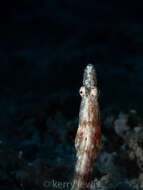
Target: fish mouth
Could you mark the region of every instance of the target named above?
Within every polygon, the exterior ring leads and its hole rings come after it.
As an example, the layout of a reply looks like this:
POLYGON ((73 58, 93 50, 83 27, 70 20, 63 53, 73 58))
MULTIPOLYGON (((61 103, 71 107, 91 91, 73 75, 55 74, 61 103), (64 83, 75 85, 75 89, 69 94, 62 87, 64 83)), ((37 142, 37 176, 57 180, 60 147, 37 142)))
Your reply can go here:
POLYGON ((96 82, 97 84, 96 77, 96 72, 95 68, 93 64, 88 64, 85 69, 84 71, 83 80, 83 85, 89 89, 96 87, 96 82))

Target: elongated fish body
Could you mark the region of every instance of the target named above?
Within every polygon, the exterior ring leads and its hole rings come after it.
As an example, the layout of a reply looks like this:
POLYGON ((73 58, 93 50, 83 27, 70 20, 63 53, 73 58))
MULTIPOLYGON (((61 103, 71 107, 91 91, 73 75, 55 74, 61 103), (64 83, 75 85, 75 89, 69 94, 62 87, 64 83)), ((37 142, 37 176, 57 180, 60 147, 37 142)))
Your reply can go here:
POLYGON ((75 147, 77 151, 77 160, 75 170, 74 180, 73 183, 72 190, 88 190, 90 187, 90 183, 92 170, 93 168, 94 160, 96 157, 96 155, 99 150, 101 146, 101 135, 100 128, 99 115, 98 96, 96 76, 96 72, 94 66, 90 64, 85 68, 84 72, 83 81, 83 86, 81 87, 79 92, 81 96, 82 100, 81 101, 79 117, 79 124, 75 140, 75 147))

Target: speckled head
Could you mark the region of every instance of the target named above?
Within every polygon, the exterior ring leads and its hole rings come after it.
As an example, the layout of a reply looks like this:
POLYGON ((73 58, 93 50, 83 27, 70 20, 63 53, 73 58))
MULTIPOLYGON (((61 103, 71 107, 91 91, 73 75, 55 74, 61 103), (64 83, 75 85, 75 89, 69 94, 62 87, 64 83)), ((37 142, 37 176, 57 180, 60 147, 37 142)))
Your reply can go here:
POLYGON ((91 89, 89 88, 94 88, 95 87, 97 82, 96 79, 96 72, 94 66, 92 64, 88 64, 85 69, 84 72, 83 81, 83 85, 88 88, 91 89))

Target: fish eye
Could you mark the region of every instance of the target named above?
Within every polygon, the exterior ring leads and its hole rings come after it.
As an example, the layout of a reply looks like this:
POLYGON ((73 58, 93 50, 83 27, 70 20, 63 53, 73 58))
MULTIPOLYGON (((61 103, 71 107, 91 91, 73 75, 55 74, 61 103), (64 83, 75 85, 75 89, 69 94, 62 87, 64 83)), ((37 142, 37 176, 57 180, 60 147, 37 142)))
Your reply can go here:
POLYGON ((91 94, 90 92, 91 96, 92 96, 96 97, 98 92, 97 93, 97 88, 93 88, 92 90, 91 88, 91 94))
POLYGON ((85 96, 86 92, 85 93, 85 88, 86 87, 82 86, 79 91, 79 93, 82 97, 85 96))

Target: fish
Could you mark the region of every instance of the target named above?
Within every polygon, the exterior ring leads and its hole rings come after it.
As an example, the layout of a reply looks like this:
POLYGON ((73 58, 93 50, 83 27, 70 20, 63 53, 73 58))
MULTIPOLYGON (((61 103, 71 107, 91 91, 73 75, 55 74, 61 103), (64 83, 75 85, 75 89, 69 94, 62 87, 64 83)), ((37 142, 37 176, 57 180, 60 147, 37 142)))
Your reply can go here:
POLYGON ((81 101, 79 113, 79 123, 75 139, 75 146, 77 154, 76 153, 77 159, 75 169, 74 179, 74 183, 76 181, 73 186, 72 189, 73 190, 89 189, 89 187, 86 188, 82 186, 84 186, 90 182, 92 170, 93 170, 94 159, 96 158, 97 154, 101 148, 102 143, 101 142, 101 137, 100 118, 99 113, 98 94, 96 72, 94 65, 90 64, 88 64, 85 69, 84 71, 83 78, 83 83, 79 91, 79 93, 81 97, 81 101))

